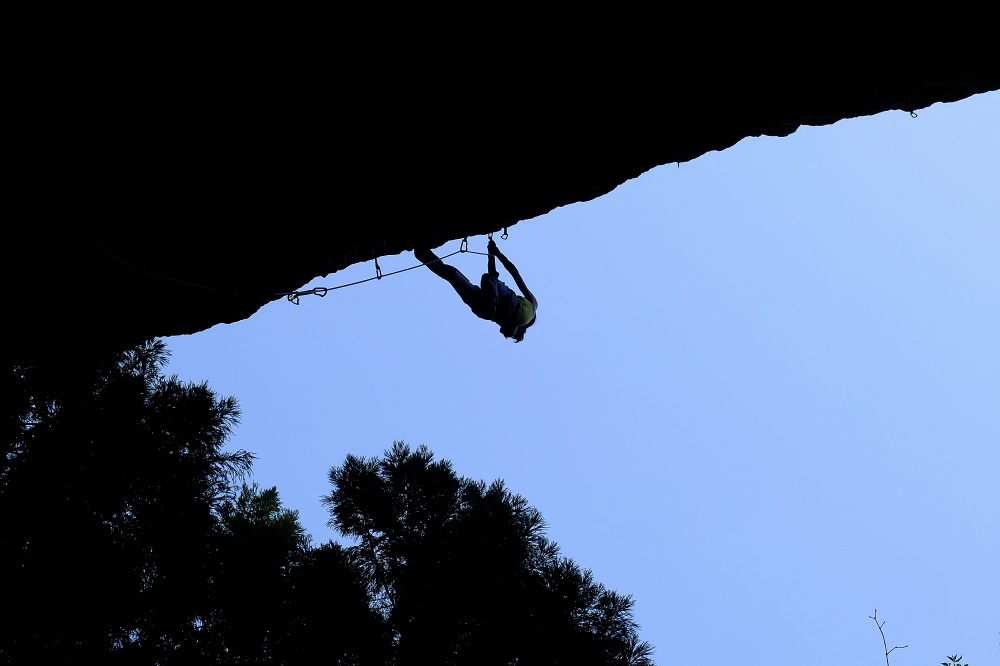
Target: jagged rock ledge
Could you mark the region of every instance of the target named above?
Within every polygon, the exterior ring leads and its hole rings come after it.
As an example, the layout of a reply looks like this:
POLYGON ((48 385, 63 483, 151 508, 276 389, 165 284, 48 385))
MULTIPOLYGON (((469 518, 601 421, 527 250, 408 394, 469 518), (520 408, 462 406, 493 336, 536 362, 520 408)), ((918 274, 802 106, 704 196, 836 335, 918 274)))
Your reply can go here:
POLYGON ((4 159, 8 286, 17 314, 6 347, 15 364, 127 345, 147 337, 189 333, 248 317, 277 295, 361 261, 509 227, 567 204, 596 198, 657 165, 691 160, 709 151, 723 150, 749 135, 787 135, 802 125, 820 125, 892 109, 910 111, 1000 88, 1000 56, 940 49, 902 56, 885 49, 855 47, 849 52, 819 48, 793 54, 743 49, 737 57, 711 62, 690 57, 649 62, 549 61, 455 69, 415 59, 382 76, 335 77, 319 88, 297 77, 228 74, 224 82, 204 76, 178 80, 168 68, 143 74, 146 83, 122 88, 116 75, 89 84, 86 97, 54 116, 33 119, 48 131, 31 134, 4 159))

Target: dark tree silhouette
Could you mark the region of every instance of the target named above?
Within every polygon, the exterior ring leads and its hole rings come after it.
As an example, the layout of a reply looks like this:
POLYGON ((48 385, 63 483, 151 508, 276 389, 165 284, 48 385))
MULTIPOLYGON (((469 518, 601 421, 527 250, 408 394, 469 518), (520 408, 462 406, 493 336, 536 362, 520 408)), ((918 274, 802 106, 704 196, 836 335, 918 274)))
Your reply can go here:
POLYGON ((0 539, 0 567, 7 620, 0 624, 0 664, 284 664, 321 663, 383 666, 389 662, 391 642, 385 619, 371 608, 366 579, 355 554, 335 544, 311 548, 295 513, 282 507, 276 490, 236 484, 253 460, 247 452, 226 453, 221 449, 239 415, 235 399, 218 397, 204 384, 188 384, 160 375, 168 354, 161 342, 150 342, 97 363, 52 369, 16 367, 8 374, 8 411, 0 472, 0 509, 4 518, 0 539))
POLYGON ((283 508, 275 487, 261 491, 257 486, 243 486, 236 500, 224 503, 219 511, 218 540, 210 602, 201 620, 197 643, 205 663, 294 665, 316 663, 383 666, 391 643, 383 618, 371 609, 361 571, 345 549, 333 543, 313 548, 298 519, 297 512, 283 508))
POLYGON ((210 565, 212 581, 209 600, 200 618, 198 641, 203 655, 240 655, 244 662, 250 654, 261 663, 272 663, 275 650, 282 643, 292 620, 290 572, 308 546, 307 538, 295 512, 282 508, 276 487, 264 490, 244 484, 235 500, 224 502, 219 510, 218 530, 214 560, 210 565))
POLYGON ((379 460, 348 456, 344 466, 332 469, 333 492, 325 500, 340 531, 359 540, 357 546, 311 545, 295 513, 282 507, 277 489, 237 484, 251 466, 252 455, 222 451, 239 414, 235 399, 218 397, 204 384, 186 384, 160 373, 168 353, 158 340, 94 363, 52 369, 16 367, 8 374, 8 405, 0 482, 0 563, 7 620, 0 624, 0 664, 275 664, 329 663, 344 666, 384 666, 390 664, 648 665, 651 647, 638 639, 629 598, 607 590, 545 539, 541 514, 498 481, 489 485, 457 477, 448 461, 436 462, 425 446, 414 451, 399 442, 379 460))
POLYGON ((395 637, 397 664, 500 664, 651 665, 652 646, 638 639, 631 598, 606 589, 544 537, 545 524, 540 514, 521 497, 510 493, 499 480, 489 485, 457 477, 448 461, 436 461, 425 445, 414 450, 399 441, 379 459, 348 456, 344 464, 331 470, 332 493, 322 499, 332 515, 330 525, 359 542, 351 549, 363 563, 373 594, 395 637))
POLYGON ((16 610, 0 633, 0 656, 9 663, 84 663, 90 658, 106 663, 110 646, 127 664, 137 651, 175 653, 181 649, 209 582, 205 565, 214 540, 215 510, 230 492, 231 480, 249 469, 252 457, 247 452, 226 453, 221 449, 240 413, 234 398, 218 398, 206 385, 186 384, 159 374, 168 354, 159 340, 105 359, 95 367, 64 368, 64 374, 32 368, 14 368, 10 375, 11 397, 3 468, 0 472, 0 506, 5 524, 0 539, 0 566, 5 573, 5 607, 16 610))

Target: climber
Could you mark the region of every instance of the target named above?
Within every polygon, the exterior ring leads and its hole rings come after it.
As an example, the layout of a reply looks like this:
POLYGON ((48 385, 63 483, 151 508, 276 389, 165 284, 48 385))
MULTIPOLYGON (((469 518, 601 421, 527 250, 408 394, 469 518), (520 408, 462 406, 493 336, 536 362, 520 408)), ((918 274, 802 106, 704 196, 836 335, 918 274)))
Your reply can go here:
POLYGON ((500 333, 518 343, 523 340, 525 330, 534 324, 538 301, 527 287, 513 263, 499 249, 491 238, 488 244, 488 272, 483 274, 479 286, 474 285, 456 268, 442 262, 428 247, 414 248, 414 256, 436 274, 449 282, 463 300, 478 317, 492 321, 500 325, 500 333), (497 257, 511 275, 524 296, 519 296, 499 279, 495 263, 497 257))

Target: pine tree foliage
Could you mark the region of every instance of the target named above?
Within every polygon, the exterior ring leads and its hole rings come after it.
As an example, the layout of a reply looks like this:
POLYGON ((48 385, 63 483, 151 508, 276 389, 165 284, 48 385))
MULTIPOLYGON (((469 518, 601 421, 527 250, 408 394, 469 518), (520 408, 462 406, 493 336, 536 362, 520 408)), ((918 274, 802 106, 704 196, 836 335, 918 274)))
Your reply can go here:
POLYGON ((191 620, 191 600, 203 596, 207 583, 205 567, 214 529, 213 512, 229 494, 232 479, 249 470, 252 457, 244 451, 229 454, 221 449, 240 415, 235 399, 218 397, 204 384, 185 384, 159 374, 168 356, 162 342, 150 342, 91 366, 68 367, 59 372, 34 368, 12 368, 8 438, 4 442, 4 465, 0 478, 0 507, 5 517, 0 556, 4 572, 15 572, 6 590, 6 602, 19 610, 12 622, 4 624, 0 655, 34 654, 39 663, 62 663, 65 658, 105 654, 108 641, 122 648, 145 643, 163 644, 172 651, 191 620))
POLYGON ((499 481, 488 484, 459 477, 448 461, 436 461, 429 449, 397 443, 379 459, 351 456, 331 471, 332 491, 325 499, 332 525, 356 545, 312 544, 294 511, 282 507, 277 489, 242 483, 252 463, 252 454, 222 450, 240 417, 236 400, 216 395, 206 384, 185 383, 162 374, 168 353, 161 342, 152 341, 117 355, 58 368, 13 367, 7 375, 8 405, 0 471, 0 561, 8 619, 0 625, 0 664, 289 665, 323 663, 339 666, 492 665, 648 666, 653 648, 638 638, 630 598, 604 588, 545 537, 545 524, 539 512, 499 481))
POLYGON ((332 493, 322 499, 331 513, 330 525, 357 542, 352 548, 364 566, 373 593, 394 634, 398 664, 551 664, 648 666, 653 647, 638 639, 631 598, 606 589, 544 537, 545 524, 539 512, 499 481, 488 484, 458 477, 448 461, 436 461, 425 445, 414 450, 399 441, 380 458, 348 456, 344 464, 331 470, 332 493))

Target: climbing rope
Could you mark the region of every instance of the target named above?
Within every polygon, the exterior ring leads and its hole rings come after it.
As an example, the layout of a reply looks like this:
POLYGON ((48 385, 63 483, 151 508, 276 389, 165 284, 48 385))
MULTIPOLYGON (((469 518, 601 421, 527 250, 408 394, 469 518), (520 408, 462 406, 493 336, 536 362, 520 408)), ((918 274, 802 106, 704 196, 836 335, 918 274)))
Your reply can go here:
POLYGON ((260 294, 253 294, 214 287, 196 283, 144 269, 127 261, 100 243, 79 227, 71 226, 74 230, 107 255, 123 266, 137 273, 161 280, 203 290, 229 295, 235 295, 251 297, 258 297, 260 294))
MULTIPOLYGON (((280 293, 274 295, 286 297, 288 301, 296 305, 300 304, 299 297, 308 295, 326 296, 328 292, 368 282, 419 268, 428 264, 422 262, 415 265, 384 274, 378 264, 377 257, 375 257, 376 276, 371 277, 331 287, 318 287, 306 290, 280 293)), ((457 254, 472 254, 484 256, 489 256, 489 253, 480 252, 468 249, 468 237, 464 237, 458 250, 438 258, 431 263, 442 261, 457 254)), ((508 229, 504 226, 504 233, 501 238, 506 239, 508 229)), ((491 232, 488 239, 492 240, 491 232)))
MULTIPOLYGON (((331 287, 318 287, 306 290, 280 293, 265 295, 246 292, 241 292, 198 284, 149 271, 133 265, 114 253, 87 234, 81 229, 74 227, 76 231, 106 254, 124 266, 138 273, 144 274, 155 278, 199 289, 232 295, 238 295, 257 298, 266 298, 271 296, 286 297, 289 302, 298 305, 300 296, 313 295, 323 297, 330 291, 352 286, 415 269, 427 265, 421 262, 413 266, 386 273, 383 272, 378 262, 378 257, 374 255, 375 276, 331 287)), ((489 254, 468 249, 468 237, 464 237, 458 250, 435 260, 441 261, 457 254, 466 253, 487 256, 489 254)), ((503 239, 507 239, 507 228, 504 227, 503 239)), ((492 232, 488 237, 492 239, 492 232)))

